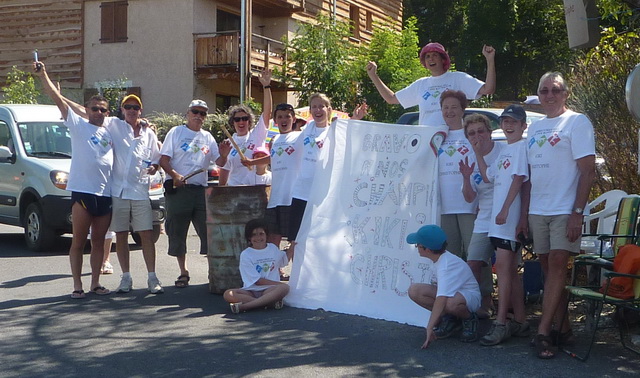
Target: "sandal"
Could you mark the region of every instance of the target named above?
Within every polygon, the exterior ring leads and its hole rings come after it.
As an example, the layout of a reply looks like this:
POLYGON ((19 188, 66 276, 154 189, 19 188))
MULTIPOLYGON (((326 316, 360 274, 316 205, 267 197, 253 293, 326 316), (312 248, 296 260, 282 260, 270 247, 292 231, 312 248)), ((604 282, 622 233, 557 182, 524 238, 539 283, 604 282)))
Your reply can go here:
POLYGON ((240 305, 243 303, 241 302, 238 302, 234 303, 230 303, 230 308, 232 312, 232 313, 236 314, 240 313, 240 305))
POLYGON ((555 357, 555 349, 553 345, 551 337, 541 334, 537 334, 534 339, 536 349, 537 357, 541 359, 550 359, 555 357))
POLYGON ((189 286, 190 277, 187 275, 180 275, 175 282, 175 287, 178 288, 185 288, 189 286))
POLYGON ((74 299, 82 299, 86 297, 84 290, 74 290, 71 295, 71 298, 74 299))
POLYGON ((99 295, 109 295, 111 292, 103 286, 97 286, 90 291, 93 293, 99 295))

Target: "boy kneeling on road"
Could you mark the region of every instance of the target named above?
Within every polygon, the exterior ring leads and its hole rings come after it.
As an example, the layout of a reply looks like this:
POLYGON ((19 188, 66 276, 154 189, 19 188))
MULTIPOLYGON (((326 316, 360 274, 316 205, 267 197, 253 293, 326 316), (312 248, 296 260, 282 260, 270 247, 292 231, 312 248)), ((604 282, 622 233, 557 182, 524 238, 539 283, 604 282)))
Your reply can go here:
POLYGON ((461 342, 472 342, 477 340, 477 329, 478 319, 475 312, 480 307, 481 296, 478 284, 467 264, 460 258, 446 250, 447 242, 447 237, 443 230, 436 225, 424 225, 418 231, 407 236, 407 243, 416 245, 420 256, 427 258, 434 262, 435 272, 431 284, 417 283, 411 285, 408 292, 409 296, 414 302, 430 311, 431 315, 426 330, 426 339, 421 349, 427 348, 432 341, 449 337, 462 327, 461 342))

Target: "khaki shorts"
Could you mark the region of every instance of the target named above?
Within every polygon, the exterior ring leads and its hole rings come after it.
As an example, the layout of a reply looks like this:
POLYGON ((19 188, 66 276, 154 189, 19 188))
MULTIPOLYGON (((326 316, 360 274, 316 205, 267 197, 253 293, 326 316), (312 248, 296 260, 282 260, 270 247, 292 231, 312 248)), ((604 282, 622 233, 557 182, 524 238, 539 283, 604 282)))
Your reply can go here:
POLYGON ((573 243, 568 240, 566 234, 567 223, 570 215, 567 214, 550 216, 534 215, 529 214, 529 231, 533 238, 534 250, 535 254, 547 254, 552 250, 565 250, 577 255, 580 252, 581 238, 579 238, 573 243))
POLYGON ((112 197, 113 205, 111 226, 110 229, 115 232, 122 232, 130 230, 130 224, 133 231, 144 231, 153 229, 153 215, 151 203, 149 199, 141 200, 129 200, 116 197, 112 197))

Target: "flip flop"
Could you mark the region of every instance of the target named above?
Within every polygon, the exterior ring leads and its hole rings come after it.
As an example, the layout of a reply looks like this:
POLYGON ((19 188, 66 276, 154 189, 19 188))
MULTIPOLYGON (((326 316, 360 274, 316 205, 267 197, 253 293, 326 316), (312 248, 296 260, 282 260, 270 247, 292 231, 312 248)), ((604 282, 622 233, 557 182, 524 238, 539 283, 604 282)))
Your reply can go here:
POLYGON ((86 297, 84 290, 74 290, 71 295, 71 298, 74 299, 82 299, 86 297))
POLYGON ((178 288, 185 288, 189 286, 190 277, 187 275, 180 275, 175 282, 175 287, 178 288))
POLYGON ((102 286, 99 286, 92 289, 91 292, 98 295, 109 295, 111 292, 109 290, 102 286))

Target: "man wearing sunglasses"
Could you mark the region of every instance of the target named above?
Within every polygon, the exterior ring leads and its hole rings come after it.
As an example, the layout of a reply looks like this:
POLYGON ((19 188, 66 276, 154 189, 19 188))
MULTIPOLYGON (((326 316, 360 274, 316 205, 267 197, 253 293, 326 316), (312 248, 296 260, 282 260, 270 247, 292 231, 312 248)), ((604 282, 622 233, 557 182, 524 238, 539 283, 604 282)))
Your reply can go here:
POLYGON ((73 154, 66 189, 71 191, 73 236, 69 254, 73 284, 72 299, 80 299, 85 297, 81 276, 82 276, 83 252, 90 226, 92 228, 91 239, 92 243, 90 261, 92 269, 90 291, 98 295, 107 295, 111 292, 99 283, 103 254, 104 239, 111 220, 111 175, 114 158, 112 136, 103 125, 105 117, 108 113, 108 101, 102 96, 93 96, 83 109, 89 121, 77 115, 48 77, 44 63, 33 62, 34 74, 40 78, 45 92, 56 104, 70 132, 73 154))
POLYGON ((155 272, 156 258, 155 245, 153 241, 153 212, 149 196, 149 179, 156 173, 160 156, 156 134, 141 117, 143 107, 141 99, 132 93, 123 98, 121 105, 121 111, 124 116, 124 120, 114 117, 107 118, 105 123, 113 138, 115 156, 113 170, 112 191, 113 215, 110 229, 116 233, 116 249, 120 265, 123 273, 117 293, 126 293, 132 290, 133 284, 130 272, 130 253, 128 239, 130 228, 139 234, 141 241, 143 255, 148 273, 147 282, 147 289, 150 293, 157 294, 164 292, 155 272))
POLYGON ((595 176, 595 140, 593 127, 588 118, 567 108, 566 104, 570 91, 561 74, 557 72, 548 72, 541 77, 538 88, 538 96, 547 117, 533 123, 529 128, 527 145, 530 174, 530 187, 524 184, 522 196, 522 215, 519 229, 525 236, 531 231, 535 252, 539 256, 545 279, 542 312, 537 335, 534 340, 538 357, 544 359, 553 358, 556 352, 554 345, 570 342, 573 336, 565 309, 567 298, 565 283, 569 258, 580 252, 583 213, 595 176), (562 323, 563 329, 552 329, 554 322, 557 328, 562 323))
POLYGON ((205 189, 208 185, 206 170, 211 162, 215 162, 219 166, 225 166, 231 147, 230 143, 227 139, 218 146, 213 136, 207 131, 202 129, 205 120, 209 109, 205 101, 196 99, 191 102, 186 114, 187 120, 186 124, 174 127, 167 133, 161 150, 160 165, 165 171, 167 175, 165 187, 169 189, 165 193, 167 215, 165 227, 169 241, 168 254, 177 258, 180 274, 174 285, 179 288, 185 288, 189 285, 190 277, 186 262, 187 244, 186 240, 190 223, 192 223, 200 239, 200 251, 205 253, 208 249, 206 225, 206 212, 205 189), (198 170, 202 171, 188 178, 198 170))

